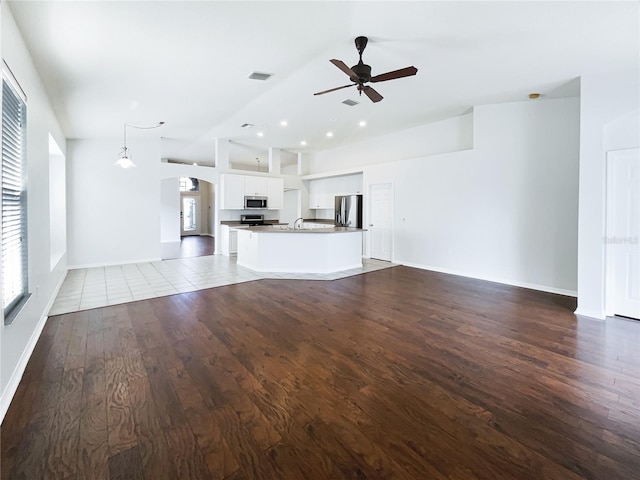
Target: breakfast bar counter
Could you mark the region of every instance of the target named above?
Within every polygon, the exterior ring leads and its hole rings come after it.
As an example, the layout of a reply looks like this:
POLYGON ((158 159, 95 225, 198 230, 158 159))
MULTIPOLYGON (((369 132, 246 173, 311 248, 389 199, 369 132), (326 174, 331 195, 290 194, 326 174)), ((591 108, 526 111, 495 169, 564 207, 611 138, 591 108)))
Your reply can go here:
POLYGON ((284 227, 250 227, 237 230, 237 264, 244 267, 260 272, 321 273, 330 273, 362 267, 362 229, 345 227, 322 228, 312 229, 307 228, 295 229, 284 227))

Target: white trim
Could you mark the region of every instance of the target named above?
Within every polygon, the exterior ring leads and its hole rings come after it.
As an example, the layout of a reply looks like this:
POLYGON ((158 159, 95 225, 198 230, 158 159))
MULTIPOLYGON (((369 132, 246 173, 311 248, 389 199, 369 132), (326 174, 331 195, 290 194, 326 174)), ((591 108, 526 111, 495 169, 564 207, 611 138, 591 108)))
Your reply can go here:
POLYGON ((363 174, 363 167, 357 167, 355 168, 337 171, 318 173, 314 174, 310 174, 299 176, 300 180, 309 180, 327 178, 339 176, 343 176, 357 174, 363 174))
POLYGON ((12 87, 21 98, 24 103, 27 104, 27 97, 25 92, 16 78, 11 69, 4 59, 2 61, 2 76, 12 87))
POLYGON ((396 260, 392 263, 398 263, 407 266, 442 273, 460 276, 512 286, 540 291, 548 293, 556 294, 573 297, 577 297, 577 291, 563 289, 525 282, 520 282, 493 277, 473 275, 467 272, 460 271, 407 262, 396 260))
POLYGON ((121 265, 142 263, 157 262, 163 260, 159 257, 152 257, 154 258, 140 259, 136 260, 128 261, 97 263, 90 264, 70 265, 68 266, 68 270, 80 269, 87 268, 95 268, 111 266, 117 266, 121 265))
POLYGON ((0 422, 2 422, 17 390, 29 360, 39 339, 48 318, 48 313, 52 307, 68 272, 68 268, 60 279, 44 310, 45 313, 42 315, 23 351, 17 364, 0 398, 0 422))
POLYGON ((577 315, 597 320, 605 320, 606 316, 604 311, 600 311, 585 309, 581 309, 579 308, 574 311, 575 316, 576 315, 577 315))

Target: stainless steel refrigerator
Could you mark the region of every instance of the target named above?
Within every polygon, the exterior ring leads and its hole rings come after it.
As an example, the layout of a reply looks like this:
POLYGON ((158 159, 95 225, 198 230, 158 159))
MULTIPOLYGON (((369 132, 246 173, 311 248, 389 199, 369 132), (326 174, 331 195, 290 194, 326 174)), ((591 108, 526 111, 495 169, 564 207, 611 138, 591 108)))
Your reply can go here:
POLYGON ((336 226, 362 228, 363 224, 362 210, 363 200, 363 195, 349 195, 345 196, 335 196, 335 220, 336 226))

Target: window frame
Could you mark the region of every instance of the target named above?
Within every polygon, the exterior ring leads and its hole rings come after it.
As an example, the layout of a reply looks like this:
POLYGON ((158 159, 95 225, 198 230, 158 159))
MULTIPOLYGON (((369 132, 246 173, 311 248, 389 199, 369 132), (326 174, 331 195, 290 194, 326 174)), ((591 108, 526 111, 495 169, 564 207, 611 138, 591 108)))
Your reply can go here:
POLYGON ((0 162, 3 194, 3 200, 1 205, 2 221, 2 238, 0 259, 2 263, 2 300, 5 326, 10 324, 17 316, 30 297, 29 288, 29 265, 28 244, 27 173, 27 99, 26 94, 3 59, 2 73, 2 157, 0 162), (15 209, 17 197, 18 215, 19 226, 13 228, 15 234, 17 229, 19 247, 18 260, 20 280, 19 290, 14 293, 5 306, 5 295, 7 294, 6 269, 7 262, 5 256, 6 237, 5 214, 9 196, 13 196, 13 204, 15 209), (16 143, 19 149, 16 155, 9 156, 5 154, 8 149, 14 147, 16 143), (9 141, 4 138, 10 134, 14 135, 14 145, 9 145, 9 141), (11 178, 4 173, 10 170, 17 171, 18 175, 11 178), (7 120, 16 120, 14 124, 7 126, 7 120), (5 112, 5 108, 12 108, 15 112, 5 112), (12 95, 10 101, 5 98, 6 94, 12 95))

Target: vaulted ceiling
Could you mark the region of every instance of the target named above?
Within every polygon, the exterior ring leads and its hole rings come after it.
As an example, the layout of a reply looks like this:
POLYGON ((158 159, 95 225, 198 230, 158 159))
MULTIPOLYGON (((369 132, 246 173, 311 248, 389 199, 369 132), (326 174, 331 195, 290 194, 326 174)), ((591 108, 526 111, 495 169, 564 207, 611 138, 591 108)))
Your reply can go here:
POLYGON ((147 126, 162 120, 163 157, 205 163, 213 161, 213 144, 216 137, 230 138, 237 161, 253 162, 271 146, 292 152, 324 150, 385 133, 462 114, 475 105, 526 100, 529 93, 540 92, 544 98, 577 95, 574 79, 582 75, 638 68, 638 2, 435 2, 359 1, 355 2, 293 1, 283 2, 153 1, 10 1, 9 5, 52 100, 53 105, 68 138, 119 138, 124 121, 147 126), (375 104, 353 87, 316 97, 312 93, 350 83, 346 75, 328 61, 336 57, 350 66, 358 61, 353 39, 361 34, 370 38, 363 57, 376 74, 412 65, 419 69, 416 76, 374 84, 384 100, 375 104), (253 70, 274 74, 266 82, 247 78, 253 70), (360 103, 352 107, 341 103, 348 98, 360 103))

